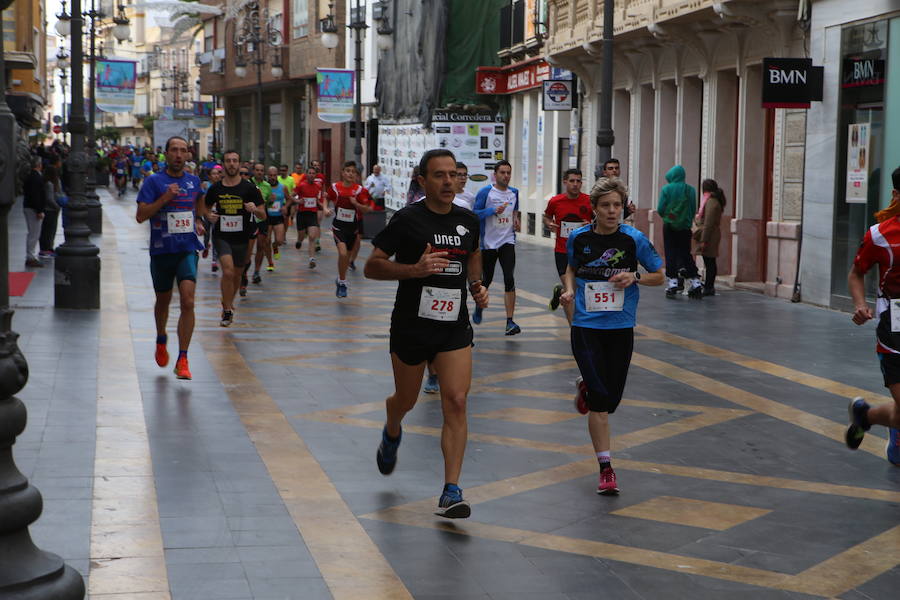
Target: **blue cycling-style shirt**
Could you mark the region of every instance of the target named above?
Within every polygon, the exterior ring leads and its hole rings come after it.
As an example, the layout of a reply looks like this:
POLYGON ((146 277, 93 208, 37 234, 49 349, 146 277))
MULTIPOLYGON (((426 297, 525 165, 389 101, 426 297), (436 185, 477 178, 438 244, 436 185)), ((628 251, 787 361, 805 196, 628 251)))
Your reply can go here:
POLYGON ((635 326, 639 292, 637 284, 625 288, 624 304, 621 311, 588 312, 585 297, 586 283, 592 281, 607 281, 616 274, 623 272, 636 272, 639 264, 649 272, 656 272, 662 267, 662 261, 652 244, 639 230, 623 224, 612 234, 602 235, 594 232, 591 225, 585 225, 571 233, 567 242, 568 263, 575 272, 576 278, 574 326, 597 329, 614 329, 631 328, 635 326))
POLYGON ((150 218, 151 233, 149 255, 177 253, 204 249, 195 231, 196 223, 196 207, 198 198, 203 196, 199 178, 191 174, 183 173, 181 177, 174 177, 162 170, 146 179, 140 189, 137 199, 137 203, 152 203, 165 193, 167 187, 172 183, 176 183, 180 186, 178 195, 150 218), (170 223, 175 227, 189 230, 184 232, 169 232, 170 223), (185 224, 189 213, 192 224, 188 229, 185 224))

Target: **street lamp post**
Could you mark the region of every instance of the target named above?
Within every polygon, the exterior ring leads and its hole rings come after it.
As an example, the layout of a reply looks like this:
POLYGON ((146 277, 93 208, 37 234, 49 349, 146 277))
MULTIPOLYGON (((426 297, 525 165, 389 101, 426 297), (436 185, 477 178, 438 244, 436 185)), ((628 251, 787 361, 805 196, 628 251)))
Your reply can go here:
POLYGON ((66 99, 67 75, 67 70, 70 65, 69 56, 64 47, 60 47, 56 56, 57 60, 57 66, 60 70, 60 86, 62 94, 61 128, 63 136, 63 142, 66 141, 66 99))
MULTIPOLYGON (((97 21, 105 18, 105 14, 95 8, 95 0, 91 0, 90 10, 84 12, 82 16, 90 18, 89 42, 90 46, 89 65, 89 93, 90 107, 87 137, 87 150, 89 159, 87 165, 87 186, 86 193, 88 213, 87 223, 92 233, 102 233, 102 205, 96 192, 96 162, 97 158, 95 133, 96 127, 95 119, 96 115, 96 61, 98 57, 96 49, 96 31, 97 21)), ((99 58, 103 58, 103 47, 101 43, 99 58)))
POLYGON ((87 223, 88 210, 86 194, 86 173, 90 160, 85 147, 86 121, 84 111, 83 75, 84 61, 82 30, 84 20, 81 11, 81 0, 73 0, 71 17, 64 12, 60 15, 56 30, 61 34, 71 32, 71 113, 68 126, 70 134, 70 152, 66 161, 66 180, 69 199, 64 230, 65 242, 56 249, 55 270, 55 308, 96 309, 100 308, 100 265, 99 250, 90 240, 91 231, 87 223))
MULTIPOLYGON (((25 429, 27 418, 26 406, 13 395, 20 392, 27 383, 29 373, 27 363, 17 344, 18 334, 10 329, 14 312, 10 307, 8 279, 8 214, 14 202, 15 156, 15 119, 6 102, 5 59, 0 48, 0 247, 4 250, 0 263, 0 598, 40 598, 66 600, 83 599, 85 590, 83 579, 79 573, 64 563, 60 556, 38 549, 31 539, 28 527, 38 519, 42 511, 42 499, 39 491, 31 485, 14 463, 12 448, 16 439, 25 429)), ((11 4, 11 0, 0 0, 0 22, 4 11, 11 4)))
POLYGON ((604 12, 602 50, 601 90, 599 124, 596 141, 598 146, 598 163, 595 169, 595 177, 600 177, 604 165, 611 157, 612 149, 615 139, 612 124, 613 84, 613 67, 614 8, 614 0, 604 0, 604 12))
MULTIPOLYGON (((354 32, 355 97, 354 110, 354 126, 355 132, 354 155, 357 166, 362 170, 362 103, 361 92, 363 55, 362 54, 362 36, 368 26, 359 0, 355 0, 355 4, 351 12, 351 18, 347 27, 354 32)), ((379 2, 381 14, 378 18, 379 24, 377 28, 378 40, 378 49, 387 51, 392 47, 392 36, 393 32, 387 13, 386 2, 379 2)), ((322 44, 329 49, 335 49, 339 42, 337 35, 337 28, 332 11, 333 4, 329 3, 329 15, 320 21, 320 29, 322 33, 322 44)))
POLYGON ((266 163, 265 141, 263 132, 264 126, 264 120, 262 86, 262 67, 266 62, 265 55, 266 47, 273 49, 271 76, 277 79, 283 77, 283 71, 281 59, 281 50, 283 39, 281 32, 270 22, 268 8, 260 9, 259 2, 253 2, 250 6, 241 31, 235 33, 235 39, 237 52, 235 74, 243 79, 247 73, 246 67, 247 61, 243 51, 254 55, 251 60, 255 64, 257 77, 256 88, 258 123, 258 154, 260 162, 266 163))

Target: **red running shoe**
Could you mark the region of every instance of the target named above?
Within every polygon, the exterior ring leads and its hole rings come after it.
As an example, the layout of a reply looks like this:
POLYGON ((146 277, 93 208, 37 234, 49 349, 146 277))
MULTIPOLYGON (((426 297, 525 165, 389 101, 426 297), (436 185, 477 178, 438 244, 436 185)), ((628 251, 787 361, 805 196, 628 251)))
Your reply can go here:
POLYGON ((617 495, 619 491, 616 480, 616 475, 614 471, 611 467, 606 467, 600 471, 597 493, 601 495, 617 495))
POLYGON ((188 359, 185 357, 180 357, 176 362, 174 371, 178 379, 184 379, 189 380, 193 378, 189 369, 188 359))
POLYGON ((164 367, 168 365, 169 359, 169 353, 168 355, 166 344, 156 343, 155 359, 159 367, 164 367))
POLYGON ((589 408, 587 402, 588 389, 581 376, 575 379, 576 393, 574 399, 575 408, 580 414, 584 415, 589 412, 589 408))

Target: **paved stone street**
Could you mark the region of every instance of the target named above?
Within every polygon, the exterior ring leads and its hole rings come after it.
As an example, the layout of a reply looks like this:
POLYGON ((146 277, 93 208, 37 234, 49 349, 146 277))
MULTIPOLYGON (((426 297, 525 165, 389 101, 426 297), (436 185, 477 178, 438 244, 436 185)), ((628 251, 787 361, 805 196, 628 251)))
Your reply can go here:
MULTIPOLYGON (((293 248, 294 231, 276 269, 239 302, 234 326, 219 328, 218 277, 202 259, 197 298, 197 327, 190 353, 193 381, 180 381, 154 363, 153 293, 148 269, 147 226, 134 223, 133 194, 117 202, 104 192, 105 234, 96 238, 103 259, 101 312, 54 311, 52 268, 42 269, 23 298, 14 298, 16 329, 32 375, 21 396, 29 408, 29 426, 15 446, 16 463, 44 495, 44 516, 30 529, 40 547, 60 554, 86 577, 91 599, 316 599, 320 598, 513 599, 805 598, 892 599, 900 588, 900 470, 884 460, 885 430, 874 430, 855 454, 842 444, 847 398, 859 394, 877 402, 887 400, 874 354, 874 327, 855 328, 846 314, 730 290, 702 301, 666 300, 661 289, 642 289, 635 353, 624 403, 612 418, 614 466, 623 492, 617 497, 596 496, 596 468, 585 421, 572 407, 574 368, 563 311, 548 313, 545 302, 556 277, 550 248, 520 244, 517 256, 520 336, 505 338, 499 285, 476 335, 474 378, 469 403, 469 440, 461 485, 474 510, 469 520, 449 522, 432 515, 442 483, 439 403, 426 394, 408 418, 397 470, 388 478, 377 473, 374 456, 384 416, 383 399, 393 389, 386 340, 395 284, 370 281, 353 272, 347 300, 334 298, 335 250, 329 238, 314 272, 293 248)), ((24 259, 22 210, 17 203, 11 214, 10 270, 21 270, 24 259)), ((170 316, 170 353, 176 351, 177 300, 170 316)))

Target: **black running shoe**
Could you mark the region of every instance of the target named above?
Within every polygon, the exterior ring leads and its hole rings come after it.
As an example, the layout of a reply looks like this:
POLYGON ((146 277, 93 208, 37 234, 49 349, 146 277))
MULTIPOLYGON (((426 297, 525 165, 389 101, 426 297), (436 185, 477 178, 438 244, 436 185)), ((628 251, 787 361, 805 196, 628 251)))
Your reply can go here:
POLYGON ((377 450, 376 459, 378 468, 381 474, 388 475, 392 473, 397 463, 397 454, 402 436, 402 427, 399 436, 395 439, 390 439, 385 428, 382 433, 382 440, 377 450))
POLYGON ((560 298, 563 291, 563 286, 560 284, 556 284, 554 287, 551 299, 549 303, 549 308, 551 311, 555 311, 558 309, 560 302, 560 298))

